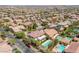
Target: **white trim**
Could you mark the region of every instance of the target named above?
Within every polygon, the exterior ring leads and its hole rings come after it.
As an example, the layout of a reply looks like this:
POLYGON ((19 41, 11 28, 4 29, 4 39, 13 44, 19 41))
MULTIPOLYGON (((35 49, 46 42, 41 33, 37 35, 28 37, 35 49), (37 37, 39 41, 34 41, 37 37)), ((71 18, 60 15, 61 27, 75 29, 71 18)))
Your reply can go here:
POLYGON ((55 39, 59 34, 56 34, 56 36, 55 34, 53 38, 55 39))
POLYGON ((71 45, 67 45, 65 49, 66 49, 71 45))

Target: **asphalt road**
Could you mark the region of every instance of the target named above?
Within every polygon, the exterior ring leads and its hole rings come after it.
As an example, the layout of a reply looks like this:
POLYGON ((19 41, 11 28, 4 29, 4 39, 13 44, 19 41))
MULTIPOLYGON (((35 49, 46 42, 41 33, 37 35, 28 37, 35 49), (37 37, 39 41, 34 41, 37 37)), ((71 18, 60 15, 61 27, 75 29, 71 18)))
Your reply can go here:
POLYGON ((20 51, 24 53, 33 53, 33 50, 32 50, 26 46, 25 45, 25 44, 18 39, 16 39, 16 44, 15 44, 20 51))
POLYGON ((25 45, 22 41, 19 41, 21 40, 14 37, 16 36, 9 34, 8 34, 4 36, 7 36, 5 37, 11 38, 15 38, 16 39, 16 43, 15 44, 16 48, 17 48, 23 53, 33 53, 33 50, 32 50, 25 45))

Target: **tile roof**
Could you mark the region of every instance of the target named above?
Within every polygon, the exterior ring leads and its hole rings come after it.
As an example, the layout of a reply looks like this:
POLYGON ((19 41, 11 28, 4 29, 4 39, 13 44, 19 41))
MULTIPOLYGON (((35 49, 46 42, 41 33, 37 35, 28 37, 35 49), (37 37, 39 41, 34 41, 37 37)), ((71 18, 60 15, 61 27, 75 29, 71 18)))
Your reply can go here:
POLYGON ((64 37, 61 41, 61 42, 69 44, 67 43, 71 43, 69 42, 73 39, 72 38, 66 37, 65 39, 64 37))
POLYGON ((65 50, 65 52, 74 53, 75 53, 79 52, 79 42, 72 42, 65 50))
POLYGON ((54 36, 59 33, 54 29, 45 29, 44 31, 50 38, 54 39, 54 36))
POLYGON ((45 34, 43 30, 36 30, 38 31, 34 31, 30 33, 28 33, 28 36, 30 36, 34 38, 40 37, 41 36, 45 34))
POLYGON ((72 39, 78 41, 79 39, 79 38, 75 37, 72 39))
POLYGON ((15 32, 16 32, 23 31, 17 27, 13 27, 12 26, 8 27, 10 28, 15 32))
POLYGON ((32 22, 27 22, 23 23, 25 26, 33 25, 32 24, 32 22))
POLYGON ((45 33, 51 37, 58 33, 55 29, 45 29, 45 31, 44 29, 45 33))
POLYGON ((3 42, 3 40, 4 39, 0 38, 0 42, 3 42))
POLYGON ((5 42, 1 42, 3 43, 0 43, 0 53, 11 53, 12 51, 12 47, 5 42))

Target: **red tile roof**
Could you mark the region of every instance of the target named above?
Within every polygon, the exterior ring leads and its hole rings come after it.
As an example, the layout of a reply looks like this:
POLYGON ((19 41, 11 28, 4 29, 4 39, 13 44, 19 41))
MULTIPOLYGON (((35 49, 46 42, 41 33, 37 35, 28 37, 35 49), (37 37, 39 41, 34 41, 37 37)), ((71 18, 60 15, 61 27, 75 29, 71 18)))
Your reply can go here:
POLYGON ((65 50, 65 52, 74 53, 78 53, 79 51, 79 42, 72 42, 65 50))
POLYGON ((51 37, 58 33, 55 29, 45 29, 45 31, 44 29, 45 33, 51 37))
POLYGON ((36 38, 45 34, 43 30, 36 30, 38 31, 34 31, 30 33, 28 33, 28 35, 34 38, 36 38))
POLYGON ((69 44, 71 40, 66 39, 68 38, 64 38, 60 41, 63 43, 69 44))
POLYGON ((75 37, 74 36, 74 40, 78 41, 79 39, 79 38, 75 37))
POLYGON ((46 29, 44 30, 47 35, 52 39, 54 39, 54 36, 59 33, 54 29, 46 29))
POLYGON ((5 42, 1 42, 3 43, 0 43, 0 53, 11 53, 12 51, 12 47, 5 42))

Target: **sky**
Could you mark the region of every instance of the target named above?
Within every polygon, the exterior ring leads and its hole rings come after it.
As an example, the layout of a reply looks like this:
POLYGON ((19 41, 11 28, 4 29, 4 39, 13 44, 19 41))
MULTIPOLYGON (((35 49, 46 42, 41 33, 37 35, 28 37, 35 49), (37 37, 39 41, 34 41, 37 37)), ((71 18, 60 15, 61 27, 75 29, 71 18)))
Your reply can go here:
POLYGON ((0 5, 78 5, 79 3, 78 2, 79 0, 0 0, 0 5))

